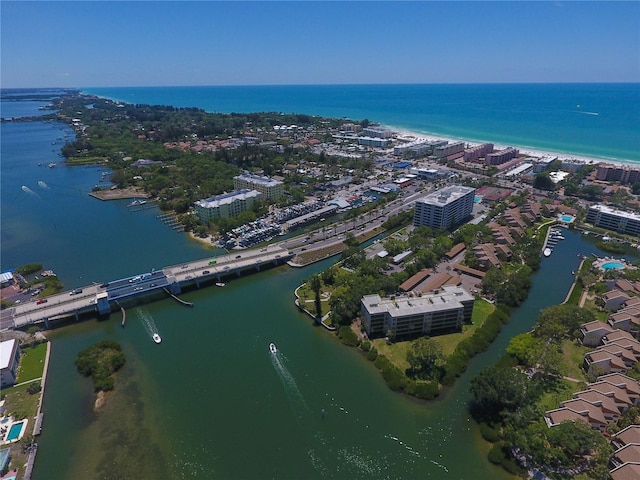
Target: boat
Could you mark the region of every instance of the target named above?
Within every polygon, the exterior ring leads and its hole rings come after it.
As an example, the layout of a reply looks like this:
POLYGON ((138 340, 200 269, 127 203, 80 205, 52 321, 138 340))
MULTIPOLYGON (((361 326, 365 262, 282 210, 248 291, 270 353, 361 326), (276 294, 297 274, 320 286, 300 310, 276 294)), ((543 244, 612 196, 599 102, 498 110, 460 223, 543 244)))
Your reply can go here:
POLYGON ((543 252, 543 254, 545 257, 549 257, 551 255, 552 251, 550 248, 545 248, 543 252))
POLYGON ((54 162, 48 164, 49 169, 50 168, 54 168, 56 165, 56 163, 52 163, 54 162))
POLYGON ((275 354, 277 353, 277 348, 275 344, 274 343, 270 343, 269 346, 270 353, 275 354))
POLYGON ((218 281, 215 285, 218 287, 224 287, 225 285, 225 283, 219 282, 218 281))
POLYGON ((136 206, 143 205, 147 203, 146 200, 137 199, 133 201, 127 206, 136 206))
POLYGON ((158 333, 154 333, 152 337, 153 341, 157 344, 161 343, 162 340, 159 334, 158 333))

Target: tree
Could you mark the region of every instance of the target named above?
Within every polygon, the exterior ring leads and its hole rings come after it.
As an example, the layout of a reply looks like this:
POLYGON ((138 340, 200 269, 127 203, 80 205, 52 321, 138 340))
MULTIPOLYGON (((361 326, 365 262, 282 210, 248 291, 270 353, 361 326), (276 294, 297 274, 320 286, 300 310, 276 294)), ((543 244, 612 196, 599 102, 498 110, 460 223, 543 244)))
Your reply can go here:
POLYGON ((320 294, 321 286, 321 280, 319 275, 313 275, 309 281, 309 286, 315 295, 316 320, 319 323, 322 317, 321 300, 320 294))
POLYGON ((575 305, 564 304, 549 307, 542 310, 532 331, 533 336, 545 342, 553 342, 557 343, 561 341, 565 338, 574 338, 579 330, 581 325, 595 320, 595 314, 590 310, 580 308, 575 305))
POLYGON ((426 337, 421 337, 411 343, 411 347, 407 354, 407 361, 410 366, 410 371, 413 376, 422 379, 439 379, 439 369, 444 365, 444 357, 441 345, 434 340, 426 337))
POLYGON ((513 368, 493 365, 485 369, 471 381, 470 389, 472 394, 472 400, 471 411, 475 418, 496 421, 526 405, 533 400, 533 392, 530 388, 529 380, 525 374, 513 368))

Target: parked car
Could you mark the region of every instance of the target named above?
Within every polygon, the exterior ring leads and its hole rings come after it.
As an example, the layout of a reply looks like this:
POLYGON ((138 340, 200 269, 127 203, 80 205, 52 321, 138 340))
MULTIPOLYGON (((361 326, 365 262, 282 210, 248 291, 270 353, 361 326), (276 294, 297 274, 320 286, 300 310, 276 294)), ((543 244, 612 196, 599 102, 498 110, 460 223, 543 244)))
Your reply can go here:
POLYGON ((41 299, 36 302, 38 304, 43 304, 47 302, 49 300, 45 299, 41 299))

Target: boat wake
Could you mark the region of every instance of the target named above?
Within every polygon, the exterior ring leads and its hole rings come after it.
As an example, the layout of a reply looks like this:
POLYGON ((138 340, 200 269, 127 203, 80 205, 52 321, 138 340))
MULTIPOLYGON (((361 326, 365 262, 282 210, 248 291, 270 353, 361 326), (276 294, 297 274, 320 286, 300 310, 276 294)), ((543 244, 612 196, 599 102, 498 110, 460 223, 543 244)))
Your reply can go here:
POLYGON ((21 187, 22 191, 35 198, 41 199, 39 198, 41 198, 38 194, 28 187, 24 185, 22 186, 21 187))
POLYGON ((153 318, 149 312, 137 307, 135 311, 147 333, 150 337, 155 343, 160 343, 161 339, 153 318))
POLYGON ((274 351, 270 349, 269 356, 276 372, 280 378, 292 409, 295 415, 300 418, 308 411, 308 407, 297 385, 293 376, 285 365, 284 362, 286 359, 282 353, 278 350, 274 351))

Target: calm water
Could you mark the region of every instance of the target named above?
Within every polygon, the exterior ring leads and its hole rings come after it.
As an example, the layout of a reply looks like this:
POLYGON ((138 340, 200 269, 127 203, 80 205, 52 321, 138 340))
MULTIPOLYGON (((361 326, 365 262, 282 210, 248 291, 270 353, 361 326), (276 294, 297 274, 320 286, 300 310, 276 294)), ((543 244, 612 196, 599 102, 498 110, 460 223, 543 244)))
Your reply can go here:
POLYGON ((251 112, 262 111, 309 114, 370 120, 418 132, 436 134, 473 141, 491 141, 495 143, 635 163, 640 161, 640 84, 466 84, 462 85, 354 85, 298 86, 188 87, 153 87, 87 88, 85 92, 130 103, 164 104, 185 107, 199 107, 212 112, 251 112))
MULTIPOLYGON (((578 267, 577 253, 596 251, 589 242, 569 232, 550 258, 544 260, 528 299, 488 351, 479 356, 444 399, 429 404, 390 392, 371 364, 299 315, 293 304, 293 289, 308 277, 330 265, 330 260, 301 270, 284 267, 231 281, 225 288, 208 288, 182 295, 196 306, 190 310, 171 300, 128 306, 127 325, 122 329, 118 313, 103 321, 92 319, 52 332, 52 356, 45 397, 43 429, 33 479, 87 479, 332 478, 356 479, 417 478, 497 479, 508 477, 486 461, 486 447, 467 412, 469 379, 501 356, 510 337, 529 329, 541 308, 562 301, 572 281, 571 271, 578 267), (128 362, 117 378, 117 390, 100 414, 93 413, 91 383, 78 375, 73 363, 79 351, 104 338, 116 339, 124 347, 128 362), (143 323, 150 317, 163 338, 161 346, 153 343, 143 323), (267 345, 273 341, 280 347, 277 357, 270 356, 267 345)), ((100 177, 100 167, 45 167, 50 162, 58 162, 59 138, 71 133, 59 124, 2 124, 2 270, 35 260, 56 271, 67 287, 107 280, 208 255, 201 247, 157 221, 153 210, 133 213, 121 202, 101 202, 86 195, 100 177)))

